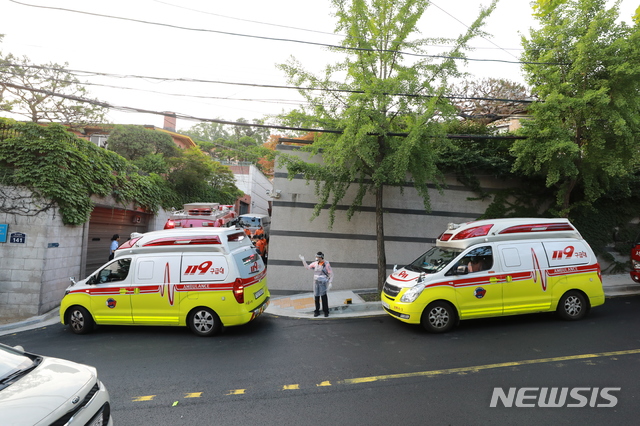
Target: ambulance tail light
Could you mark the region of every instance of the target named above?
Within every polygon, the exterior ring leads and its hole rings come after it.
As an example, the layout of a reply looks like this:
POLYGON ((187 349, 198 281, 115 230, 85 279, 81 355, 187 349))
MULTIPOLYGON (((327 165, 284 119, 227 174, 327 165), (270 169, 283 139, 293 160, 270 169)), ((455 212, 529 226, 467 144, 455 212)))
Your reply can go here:
POLYGON ((174 229, 175 227, 175 222, 172 220, 168 220, 165 225, 164 228, 165 229, 174 229))
POLYGON ((244 302, 244 285, 241 278, 237 278, 235 281, 233 288, 233 293, 236 300, 239 304, 243 304, 244 302))
POLYGON ((493 224, 484 225, 470 228, 469 228, 459 232, 453 236, 452 240, 460 240, 470 238, 480 237, 488 235, 489 232, 493 225, 493 224))

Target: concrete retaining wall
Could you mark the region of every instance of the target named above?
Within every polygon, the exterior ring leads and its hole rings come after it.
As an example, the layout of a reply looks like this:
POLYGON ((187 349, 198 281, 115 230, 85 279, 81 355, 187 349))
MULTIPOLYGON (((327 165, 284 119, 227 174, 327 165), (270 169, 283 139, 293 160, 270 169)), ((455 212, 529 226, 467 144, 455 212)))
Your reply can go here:
MULTIPOLYGON (((8 224, 7 241, 0 244, 0 318, 5 317, 19 318, 40 315, 58 306, 72 275, 79 276, 84 226, 72 226, 64 225, 56 208, 32 216, 25 214, 0 213, 0 224, 8 224), (24 233, 24 242, 11 241, 11 234, 24 233)), ((27 211, 36 211, 40 203, 30 199, 31 193, 14 188, 2 187, 4 196, 20 198, 24 204, 23 208, 27 211)))
MULTIPOLYGON (((312 273, 303 268, 297 254, 303 254, 308 261, 313 261, 316 251, 322 251, 332 266, 335 274, 334 290, 372 288, 377 287, 377 266, 375 224, 375 201, 372 195, 367 195, 364 200, 362 211, 355 213, 351 221, 347 220, 346 211, 355 193, 355 188, 351 189, 337 211, 333 228, 329 229, 328 213, 325 208, 317 219, 311 220, 317 198, 314 194, 314 182, 307 183, 301 176, 288 181, 286 171, 276 164, 273 190, 281 190, 280 198, 273 201, 273 207, 268 267, 268 285, 272 290, 309 291, 312 283, 312 273)), ((449 222, 465 222, 477 219, 486 209, 491 200, 476 200, 477 195, 456 181, 452 175, 446 178, 447 187, 442 195, 435 189, 430 190, 431 212, 427 213, 415 188, 408 182, 403 188, 387 187, 384 191, 384 204, 386 211, 384 218, 386 252, 388 273, 392 270, 394 264, 402 265, 411 262, 426 250, 445 229, 449 222)), ((486 191, 516 186, 518 182, 499 180, 486 176, 480 178, 482 188, 486 191)), ((299 156, 307 161, 320 162, 319 156, 309 159, 308 154, 293 146, 278 145, 278 151, 299 156)))

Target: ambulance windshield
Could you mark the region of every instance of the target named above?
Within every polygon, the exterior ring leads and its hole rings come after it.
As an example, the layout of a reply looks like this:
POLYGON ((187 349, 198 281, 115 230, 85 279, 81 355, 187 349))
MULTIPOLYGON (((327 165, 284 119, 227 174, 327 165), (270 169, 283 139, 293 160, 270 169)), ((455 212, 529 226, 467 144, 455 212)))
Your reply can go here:
POLYGON ((429 274, 438 272, 445 268, 449 263, 459 255, 463 251, 460 249, 456 249, 436 247, 433 247, 410 264, 405 267, 405 269, 417 272, 424 272, 429 274))

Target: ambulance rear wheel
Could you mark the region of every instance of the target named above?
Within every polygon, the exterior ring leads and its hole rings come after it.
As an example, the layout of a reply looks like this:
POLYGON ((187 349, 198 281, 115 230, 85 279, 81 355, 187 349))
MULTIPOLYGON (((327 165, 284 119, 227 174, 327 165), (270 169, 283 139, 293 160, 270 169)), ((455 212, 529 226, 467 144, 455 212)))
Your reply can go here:
POLYGON ((590 308, 588 298, 581 292, 573 290, 564 294, 558 303, 557 312, 560 317, 565 320, 580 320, 586 316, 590 308))
POLYGON ((435 301, 428 305, 423 312, 421 319, 422 326, 428 331, 432 333, 442 333, 450 331, 455 325, 457 321, 457 313, 454 307, 448 303, 443 301, 435 301))
POLYGON ((204 307, 198 307, 191 312, 188 317, 188 325, 193 333, 201 337, 205 337, 212 336, 220 332, 222 324, 217 314, 211 309, 204 307))
POLYGON ((93 330, 95 323, 90 313, 84 308, 80 306, 74 306, 67 311, 67 323, 70 327, 71 331, 75 334, 86 334, 93 330))

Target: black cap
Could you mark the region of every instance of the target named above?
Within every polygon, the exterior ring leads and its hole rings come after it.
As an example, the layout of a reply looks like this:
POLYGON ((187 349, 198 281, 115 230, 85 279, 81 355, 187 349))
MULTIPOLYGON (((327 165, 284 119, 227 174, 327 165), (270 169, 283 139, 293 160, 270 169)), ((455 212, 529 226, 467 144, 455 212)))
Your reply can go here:
POLYGON ((324 258, 324 254, 323 253, 319 251, 320 252, 317 252, 316 256, 319 257, 324 258))

